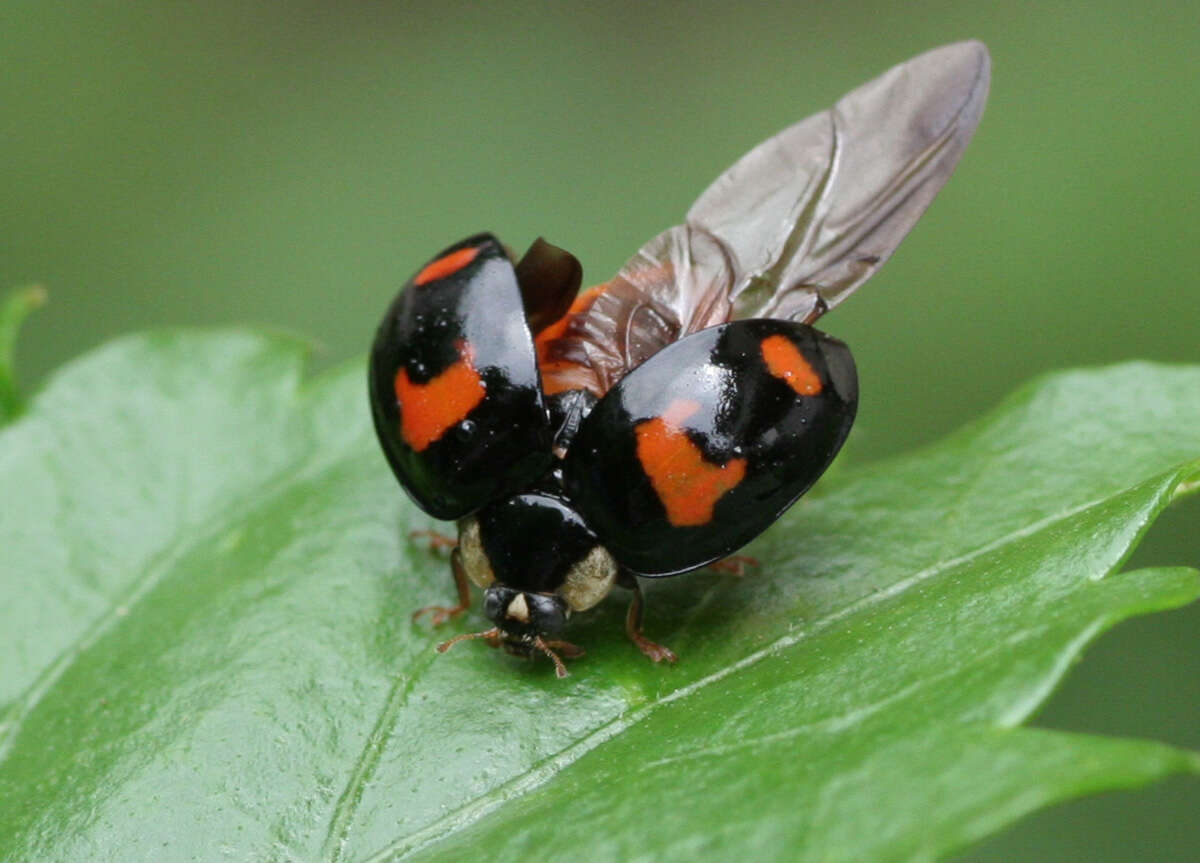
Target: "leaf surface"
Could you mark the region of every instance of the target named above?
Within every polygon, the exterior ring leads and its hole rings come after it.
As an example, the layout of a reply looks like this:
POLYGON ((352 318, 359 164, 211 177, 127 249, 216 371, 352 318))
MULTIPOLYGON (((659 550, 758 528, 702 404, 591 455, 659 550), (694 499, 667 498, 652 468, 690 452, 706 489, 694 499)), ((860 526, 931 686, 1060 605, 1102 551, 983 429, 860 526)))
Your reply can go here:
POLYGON ((305 382, 300 345, 241 331, 156 333, 117 341, 66 367, 0 436, 0 859, 10 860, 251 859, 290 860, 478 859, 511 860, 588 852, 589 860, 680 860, 715 853, 819 860, 928 859, 962 846, 1053 800, 1200 770, 1198 756, 1160 744, 1036 730, 1021 726, 1092 637, 1126 616, 1177 606, 1197 596, 1196 572, 1177 568, 1113 574, 1163 507, 1200 480, 1200 368, 1134 364, 1054 375, 1021 389, 990 415, 932 447, 884 464, 837 472, 750 548, 763 570, 742 580, 703 572, 649 584, 647 632, 682 655, 676 668, 653 667, 623 639, 619 601, 572 623, 571 637, 589 650, 568 679, 470 643, 437 657, 431 647, 445 635, 482 626, 477 612, 437 633, 409 620, 412 609, 452 598, 448 564, 407 537, 410 529, 436 526, 404 500, 373 440, 359 364, 305 382))

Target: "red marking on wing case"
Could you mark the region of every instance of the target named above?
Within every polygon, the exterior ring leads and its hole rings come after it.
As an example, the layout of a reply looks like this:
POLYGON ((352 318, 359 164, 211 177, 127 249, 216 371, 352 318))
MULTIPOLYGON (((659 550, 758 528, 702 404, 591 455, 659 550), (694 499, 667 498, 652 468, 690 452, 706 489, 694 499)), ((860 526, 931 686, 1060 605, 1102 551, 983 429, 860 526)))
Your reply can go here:
POLYGON ((478 247, 467 247, 447 254, 424 267, 413 279, 415 285, 420 286, 436 280, 444 278, 465 267, 475 259, 480 251, 478 247))
POLYGON ((788 384, 798 395, 809 396, 820 394, 822 387, 820 377, 794 344, 783 335, 775 334, 763 339, 761 348, 764 360, 770 373, 788 384))
POLYGON ((635 428, 638 458, 666 512, 670 523, 678 527, 703 525, 712 521, 714 505, 725 493, 739 484, 745 476, 746 458, 733 458, 723 465, 716 465, 704 460, 702 451, 689 439, 681 424, 701 407, 692 400, 676 399, 662 416, 641 422, 635 428))
POLYGON ((457 345, 459 360, 423 385, 412 382, 403 366, 397 371, 394 382, 396 398, 400 405, 402 438, 418 453, 439 439, 450 428, 463 420, 483 399, 487 389, 473 365, 473 357, 469 345, 461 340, 457 345))

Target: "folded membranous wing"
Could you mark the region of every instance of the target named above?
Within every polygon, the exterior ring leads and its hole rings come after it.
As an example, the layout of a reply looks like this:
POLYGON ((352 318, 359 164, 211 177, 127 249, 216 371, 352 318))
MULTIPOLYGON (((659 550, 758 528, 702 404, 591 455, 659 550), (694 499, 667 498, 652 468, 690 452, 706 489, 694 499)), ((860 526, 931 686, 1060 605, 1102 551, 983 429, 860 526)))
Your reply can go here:
POLYGON ((666 345, 687 334, 735 318, 770 318, 812 321, 843 300, 886 261, 948 179, 979 123, 990 83, 990 60, 985 46, 973 41, 940 47, 901 64, 843 97, 831 109, 801 121, 754 148, 716 180, 691 207, 685 224, 667 230, 644 245, 612 281, 584 293, 556 331, 539 340, 548 392, 585 387, 600 396, 626 373, 666 345))

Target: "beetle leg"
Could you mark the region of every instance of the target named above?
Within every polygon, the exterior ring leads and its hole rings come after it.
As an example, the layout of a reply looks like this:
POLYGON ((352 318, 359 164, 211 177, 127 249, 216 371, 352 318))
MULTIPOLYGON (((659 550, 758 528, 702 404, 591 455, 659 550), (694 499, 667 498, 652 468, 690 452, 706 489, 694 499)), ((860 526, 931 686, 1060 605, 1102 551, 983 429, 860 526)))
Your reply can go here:
POLYGON ((644 637, 642 633, 643 611, 644 600, 640 587, 634 578, 632 587, 634 595, 626 617, 626 632, 629 638, 642 653, 655 662, 665 661, 672 663, 677 662, 677 655, 667 647, 656 643, 644 637))
MULTIPOLYGON (((546 642, 539 636, 534 638, 532 643, 534 647, 551 659, 555 665, 557 678, 566 678, 569 674, 561 658, 551 649, 552 645, 557 646, 563 644, 562 642, 546 642)), ((567 645, 571 648, 575 645, 567 645)))
POLYGON ((454 548, 451 554, 451 566, 459 600, 458 605, 452 607, 436 606, 429 606, 418 609, 411 615, 414 621, 426 612, 432 614, 431 622, 435 627, 460 614, 469 608, 471 598, 469 585, 458 548, 454 548))
POLYGON ((753 557, 741 555, 733 555, 708 564, 707 568, 714 572, 741 577, 747 576, 750 569, 759 567, 759 561, 753 557))
POLYGON ((457 538, 449 536, 433 530, 422 529, 410 531, 409 535, 409 539, 413 541, 422 540, 428 540, 430 550, 437 551, 454 549, 458 543, 457 538))
POLYGON ((574 659, 579 658, 585 655, 586 651, 581 647, 572 643, 560 640, 548 640, 543 642, 546 646, 558 651, 567 659, 574 659))

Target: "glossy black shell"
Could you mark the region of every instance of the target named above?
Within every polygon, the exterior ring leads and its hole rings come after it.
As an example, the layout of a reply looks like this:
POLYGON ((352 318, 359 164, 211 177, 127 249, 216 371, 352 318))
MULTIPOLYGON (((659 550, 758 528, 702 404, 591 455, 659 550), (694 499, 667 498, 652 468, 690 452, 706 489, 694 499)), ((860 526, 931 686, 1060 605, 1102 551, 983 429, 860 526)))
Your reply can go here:
POLYGON ((508 574, 504 582, 513 587, 534 592, 550 592, 562 585, 571 567, 595 547, 597 539, 571 505, 555 494, 537 491, 508 497, 480 510, 478 515, 481 542, 494 571, 508 574))
POLYGON ((758 535, 816 481, 833 459, 849 433, 857 407, 857 377, 853 359, 846 345, 802 323, 756 318, 711 327, 669 345, 626 376, 601 399, 583 423, 566 457, 563 486, 571 501, 618 563, 644 576, 668 576, 701 566, 730 554, 758 535), (652 455, 640 449, 639 427, 673 415, 680 430, 707 466, 739 464, 739 480, 715 499, 707 522, 681 525, 673 523, 651 475, 652 455), (768 368, 763 345, 769 337, 782 337, 800 353, 809 369, 820 378, 820 392, 804 396, 768 368))
POLYGON ((548 471, 552 463, 550 430, 533 344, 514 267, 500 243, 490 234, 480 234, 448 248, 433 259, 436 263, 463 249, 477 250, 470 262, 443 275, 415 284, 425 268, 405 284, 385 314, 376 334, 369 361, 369 394, 376 431, 387 460, 401 484, 421 509, 440 519, 457 519, 504 495, 517 492, 548 471), (465 415, 436 434, 433 440, 415 447, 401 432, 403 407, 397 393, 397 376, 403 370, 406 382, 424 387, 456 364, 465 364, 468 356, 473 386, 482 385, 483 397, 465 415))

